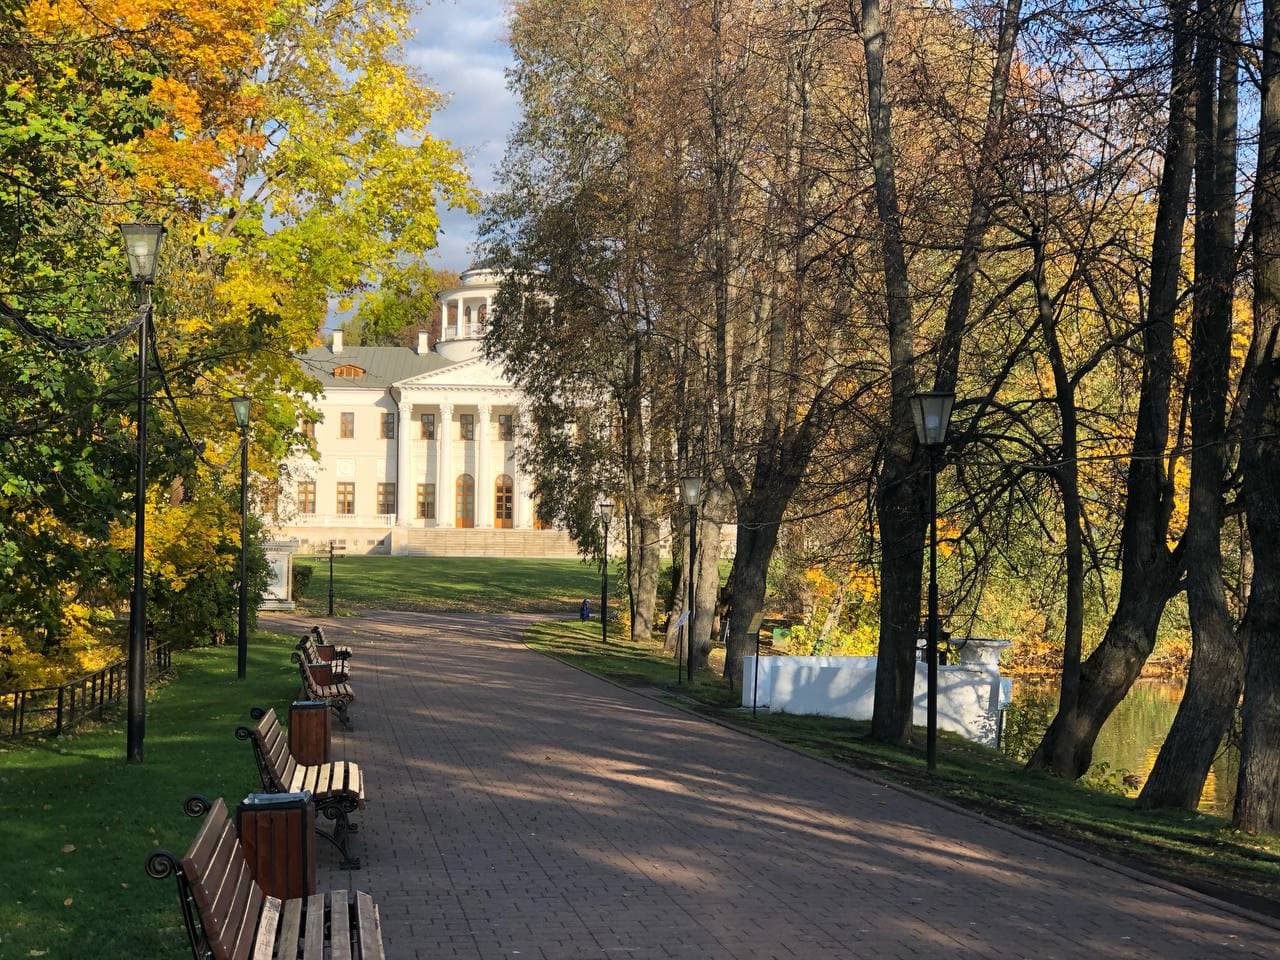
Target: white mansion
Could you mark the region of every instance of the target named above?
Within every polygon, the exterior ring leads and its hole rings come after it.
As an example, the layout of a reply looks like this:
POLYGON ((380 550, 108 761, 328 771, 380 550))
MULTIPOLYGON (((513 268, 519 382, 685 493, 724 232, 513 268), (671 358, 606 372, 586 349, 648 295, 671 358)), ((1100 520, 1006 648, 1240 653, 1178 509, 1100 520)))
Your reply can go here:
POLYGON ((561 531, 539 530, 533 501, 516 456, 516 432, 521 395, 479 349, 500 277, 489 270, 470 270, 462 275, 462 286, 442 293, 439 338, 432 347, 430 333, 420 332, 417 347, 345 347, 341 331, 334 333, 331 347, 316 347, 297 359, 325 388, 315 404, 324 416, 320 423, 303 425, 314 437, 320 459, 300 455, 289 462, 279 507, 276 535, 297 539, 304 551, 334 540, 352 553, 384 552, 453 555, 577 555, 573 544, 561 531))

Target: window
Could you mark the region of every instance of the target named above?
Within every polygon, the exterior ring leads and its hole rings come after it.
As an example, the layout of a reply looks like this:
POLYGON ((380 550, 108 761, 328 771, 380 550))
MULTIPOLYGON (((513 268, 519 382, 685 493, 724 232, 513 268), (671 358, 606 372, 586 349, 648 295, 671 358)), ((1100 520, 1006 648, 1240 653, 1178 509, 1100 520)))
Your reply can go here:
POLYGON ((313 440, 315 439, 315 423, 310 420, 303 420, 300 427, 301 433, 306 437, 313 440))
POLYGON ((305 513, 309 515, 316 512, 316 480, 299 480, 298 485, 297 499, 298 507, 298 513, 305 513))
POLYGON ((495 481, 495 528, 511 529, 513 525, 513 511, 514 497, 513 482, 510 475, 502 474, 495 481))
POLYGON ((396 514, 396 485, 393 481, 389 483, 378 483, 377 488, 377 513, 383 515, 396 514))
POLYGON ((354 412, 343 412, 340 416, 340 438, 345 438, 347 439, 354 438, 354 412))
POLYGON ((316 486, 315 481, 300 481, 297 485, 297 506, 299 513, 306 515, 314 515, 316 511, 316 486))
POLYGON ((435 484, 425 484, 417 484, 417 518, 431 520, 436 519, 435 484))
POLYGON ((460 431, 461 439, 470 441, 475 439, 475 419, 473 414, 461 414, 459 418, 460 420, 460 431))
POLYGON ((337 493, 336 512, 340 515, 353 515, 355 511, 355 482, 337 482, 337 493))
POLYGON ((395 414, 384 412, 381 416, 380 438, 385 439, 394 439, 395 435, 395 414))
POLYGON ((456 526, 460 528, 473 528, 475 524, 475 486, 473 477, 468 474, 463 474, 458 477, 456 484, 456 526))
POLYGON ((435 432, 435 414, 429 413, 424 413, 421 417, 421 439, 426 440, 434 440, 436 435, 435 432))
POLYGON ((344 364, 335 367, 333 374, 337 378, 351 379, 364 377, 365 370, 352 364, 344 364))
POLYGON ((278 513, 279 501, 279 484, 273 484, 262 494, 261 507, 261 512, 266 515, 270 516, 274 516, 278 513))
POLYGON ((510 442, 514 440, 514 431, 513 416, 509 414, 500 414, 498 418, 499 422, 499 436, 501 441, 510 442))

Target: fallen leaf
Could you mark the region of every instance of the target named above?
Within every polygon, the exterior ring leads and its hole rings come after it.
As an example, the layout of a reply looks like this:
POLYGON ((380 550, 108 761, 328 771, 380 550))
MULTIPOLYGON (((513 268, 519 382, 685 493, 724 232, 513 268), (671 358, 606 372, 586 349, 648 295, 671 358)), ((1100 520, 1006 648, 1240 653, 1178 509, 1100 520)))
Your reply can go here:
POLYGON ((73 898, 68 897, 64 901, 64 906, 71 906, 74 902, 73 898))
POLYGON ((61 853, 68 854, 76 851, 76 847, 72 844, 68 843, 64 845, 61 849, 61 853))

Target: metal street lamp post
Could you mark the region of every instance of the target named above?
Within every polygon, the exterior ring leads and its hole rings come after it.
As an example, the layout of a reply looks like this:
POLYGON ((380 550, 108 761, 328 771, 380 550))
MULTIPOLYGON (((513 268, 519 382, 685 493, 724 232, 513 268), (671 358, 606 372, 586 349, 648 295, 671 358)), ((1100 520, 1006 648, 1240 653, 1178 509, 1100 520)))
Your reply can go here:
POLYGON ((241 433, 240 508, 240 557, 237 647, 237 679, 242 680, 246 678, 247 658, 247 625, 248 621, 247 562, 248 466, 250 399, 246 397, 238 397, 230 401, 241 433))
POLYGON ((919 443, 925 448, 928 456, 930 482, 929 493, 930 539, 928 601, 927 676, 927 768, 931 773, 936 769, 937 733, 938 661, 940 637, 937 578, 937 475, 955 398, 953 393, 932 391, 919 393, 912 397, 912 411, 919 443))
POLYGON ((696 592, 695 588, 696 578, 695 563, 697 540, 698 505, 701 497, 702 481, 700 477, 688 476, 680 480, 682 498, 689 511, 688 596, 685 627, 686 658, 686 677, 691 685, 693 681, 694 653, 694 639, 693 630, 696 592))
POLYGON ((601 635, 602 643, 607 643, 608 605, 608 562, 609 528, 614 506, 610 500, 603 499, 596 505, 603 529, 603 554, 601 568, 601 635))
POLYGON ((137 453, 135 487, 134 579, 131 596, 127 675, 128 698, 127 711, 126 760, 131 763, 142 763, 145 736, 146 602, 144 557, 147 435, 146 429, 148 332, 152 317, 151 288, 156 276, 159 251, 165 231, 163 225, 151 223, 124 223, 119 225, 124 241, 131 278, 137 289, 139 306, 144 311, 138 337, 137 453))

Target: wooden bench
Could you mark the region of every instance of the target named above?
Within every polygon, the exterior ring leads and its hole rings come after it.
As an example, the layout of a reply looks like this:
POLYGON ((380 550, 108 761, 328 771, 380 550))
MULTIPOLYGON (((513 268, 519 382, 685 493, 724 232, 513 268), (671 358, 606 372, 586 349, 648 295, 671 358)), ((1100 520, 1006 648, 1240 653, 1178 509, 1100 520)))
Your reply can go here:
POLYGON ((352 651, 350 647, 345 645, 331 644, 326 642, 322 627, 314 624, 310 631, 317 644, 323 647, 331 647, 336 658, 344 660, 348 659, 352 656, 352 651))
POLYGON ((348 706, 355 699, 354 694, 346 680, 340 680, 333 676, 331 664, 310 662, 299 652, 295 651, 291 656, 298 665, 305 699, 326 701, 344 727, 352 729, 348 706))
POLYGON ((195 960, 384 960, 379 910, 367 893, 338 890, 283 901, 265 894, 252 875, 232 819, 221 798, 210 804, 202 798, 193 798, 186 803, 187 813, 205 818, 189 850, 180 861, 166 850, 154 851, 146 861, 146 873, 157 879, 175 876, 182 914, 195 960))
POLYGON ((332 831, 321 830, 317 819, 317 834, 338 849, 343 857, 342 868, 359 869, 360 861, 349 854, 349 835, 358 832, 358 825, 350 823, 350 814, 364 806, 365 797, 363 780, 359 766, 353 762, 339 761, 316 765, 297 764, 289 748, 287 735, 279 723, 274 710, 254 708, 250 715, 259 721, 254 727, 239 727, 236 731, 236 738, 251 742, 263 789, 269 793, 311 792, 318 815, 334 823, 332 831))
POLYGON ((346 682, 349 676, 349 658, 341 658, 337 656, 336 649, 333 645, 317 643, 311 634, 303 634, 297 645, 297 650, 306 661, 313 664, 319 663, 326 664, 330 669, 332 679, 336 682, 346 682))

